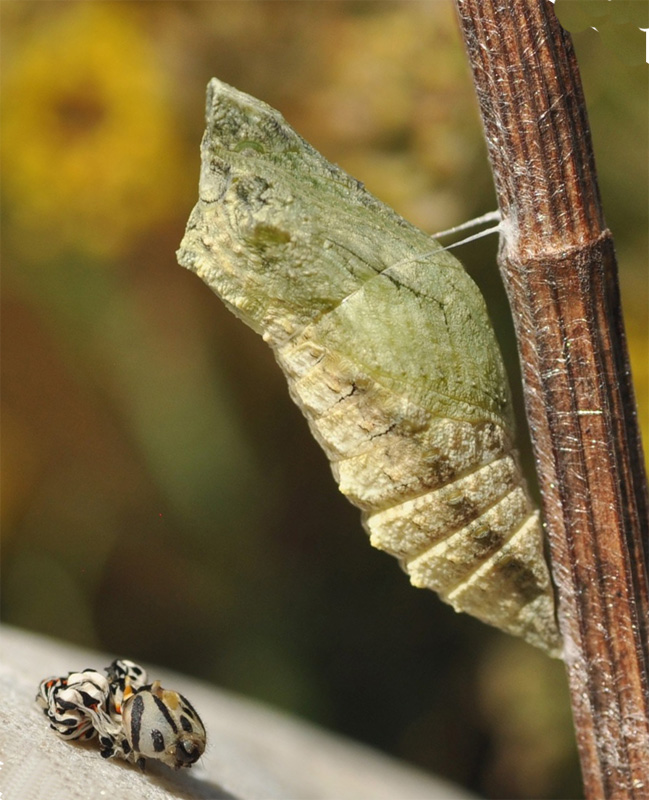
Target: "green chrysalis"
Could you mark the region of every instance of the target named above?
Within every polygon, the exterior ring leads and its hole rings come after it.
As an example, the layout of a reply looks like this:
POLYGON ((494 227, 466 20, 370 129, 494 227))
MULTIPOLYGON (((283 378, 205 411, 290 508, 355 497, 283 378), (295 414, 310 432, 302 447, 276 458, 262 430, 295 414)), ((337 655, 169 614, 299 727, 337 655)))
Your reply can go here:
POLYGON ((505 371, 481 294, 460 263, 433 240, 369 194, 360 183, 324 159, 269 106, 214 79, 208 87, 206 132, 203 140, 199 202, 192 213, 178 256, 180 264, 197 273, 244 322, 263 335, 287 377, 290 391, 328 457, 341 490, 361 511, 373 545, 398 557, 414 585, 433 589, 448 603, 558 656, 560 648, 552 587, 544 555, 540 517, 530 501, 513 446, 513 419, 505 371))

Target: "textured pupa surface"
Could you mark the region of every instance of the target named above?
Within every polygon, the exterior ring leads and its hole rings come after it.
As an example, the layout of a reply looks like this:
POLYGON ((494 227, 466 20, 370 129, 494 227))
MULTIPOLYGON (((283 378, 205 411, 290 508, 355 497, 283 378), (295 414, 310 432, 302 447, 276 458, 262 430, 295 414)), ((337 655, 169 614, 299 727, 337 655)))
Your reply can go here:
POLYGON ((453 606, 558 655, 560 642, 538 511, 531 504, 514 450, 512 410, 505 371, 482 297, 461 264, 425 233, 405 221, 365 190, 362 185, 322 157, 269 106, 214 79, 208 85, 206 132, 203 141, 199 197, 178 254, 179 262, 199 275, 235 314, 265 338, 287 377, 290 391, 328 457, 341 491, 360 508, 373 545, 398 557, 415 586, 431 588, 453 606))

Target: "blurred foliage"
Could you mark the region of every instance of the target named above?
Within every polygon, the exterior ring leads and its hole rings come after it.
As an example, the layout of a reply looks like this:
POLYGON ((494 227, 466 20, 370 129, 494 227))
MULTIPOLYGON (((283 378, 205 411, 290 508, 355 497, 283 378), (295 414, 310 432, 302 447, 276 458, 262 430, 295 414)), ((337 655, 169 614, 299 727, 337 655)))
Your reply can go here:
POLYGON ((557 17, 564 28, 572 33, 577 33, 591 28, 597 31, 603 42, 610 49, 626 64, 635 65, 644 64, 646 57, 646 35, 644 31, 649 27, 649 0, 554 0, 557 17))
MULTIPOLYGON (((165 664, 278 705, 446 776, 490 797, 576 797, 580 789, 562 666, 411 588, 393 560, 369 548, 356 511, 338 494, 325 461, 294 406, 269 351, 192 276, 176 266, 174 254, 196 195, 205 85, 212 74, 276 106, 311 143, 415 223, 433 233, 496 207, 472 87, 450 2, 57 2, 2 0, 2 20, 3 383, 2 609, 5 621, 133 658, 165 664)), ((608 53, 593 30, 575 37, 589 106, 607 220, 616 237, 631 353, 645 436, 649 430, 647 344, 647 70, 627 67, 608 53)), ((515 383, 518 357, 495 263, 496 242, 483 240, 462 248, 461 257, 485 293, 515 383)))

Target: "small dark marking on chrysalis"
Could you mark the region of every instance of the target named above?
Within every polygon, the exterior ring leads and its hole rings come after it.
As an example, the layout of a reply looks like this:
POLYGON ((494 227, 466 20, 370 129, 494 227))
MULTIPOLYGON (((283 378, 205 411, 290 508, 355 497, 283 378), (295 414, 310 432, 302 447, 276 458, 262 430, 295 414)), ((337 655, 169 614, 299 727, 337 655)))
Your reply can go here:
POLYGON ((528 602, 543 594, 543 589, 539 587, 535 576, 532 570, 531 570, 515 556, 504 560, 500 566, 500 572, 515 583, 516 588, 520 595, 528 602))
POLYGON ((502 546, 503 542, 503 537, 502 533, 498 533, 489 528, 487 528, 475 534, 473 539, 474 547, 474 558, 478 560, 492 554, 502 546))

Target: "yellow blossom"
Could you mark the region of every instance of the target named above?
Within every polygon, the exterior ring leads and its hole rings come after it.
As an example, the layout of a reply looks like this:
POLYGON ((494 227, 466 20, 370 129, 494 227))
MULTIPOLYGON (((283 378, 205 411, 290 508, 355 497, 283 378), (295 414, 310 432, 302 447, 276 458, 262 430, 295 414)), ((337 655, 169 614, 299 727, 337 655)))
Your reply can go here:
POLYGON ((70 251, 88 255, 107 256, 119 254, 135 233, 167 216, 177 198, 181 155, 162 71, 154 48, 126 4, 74 3, 55 13, 40 13, 31 36, 14 49, 5 71, 2 131, 3 192, 9 233, 20 250, 34 256, 51 256, 70 251))

